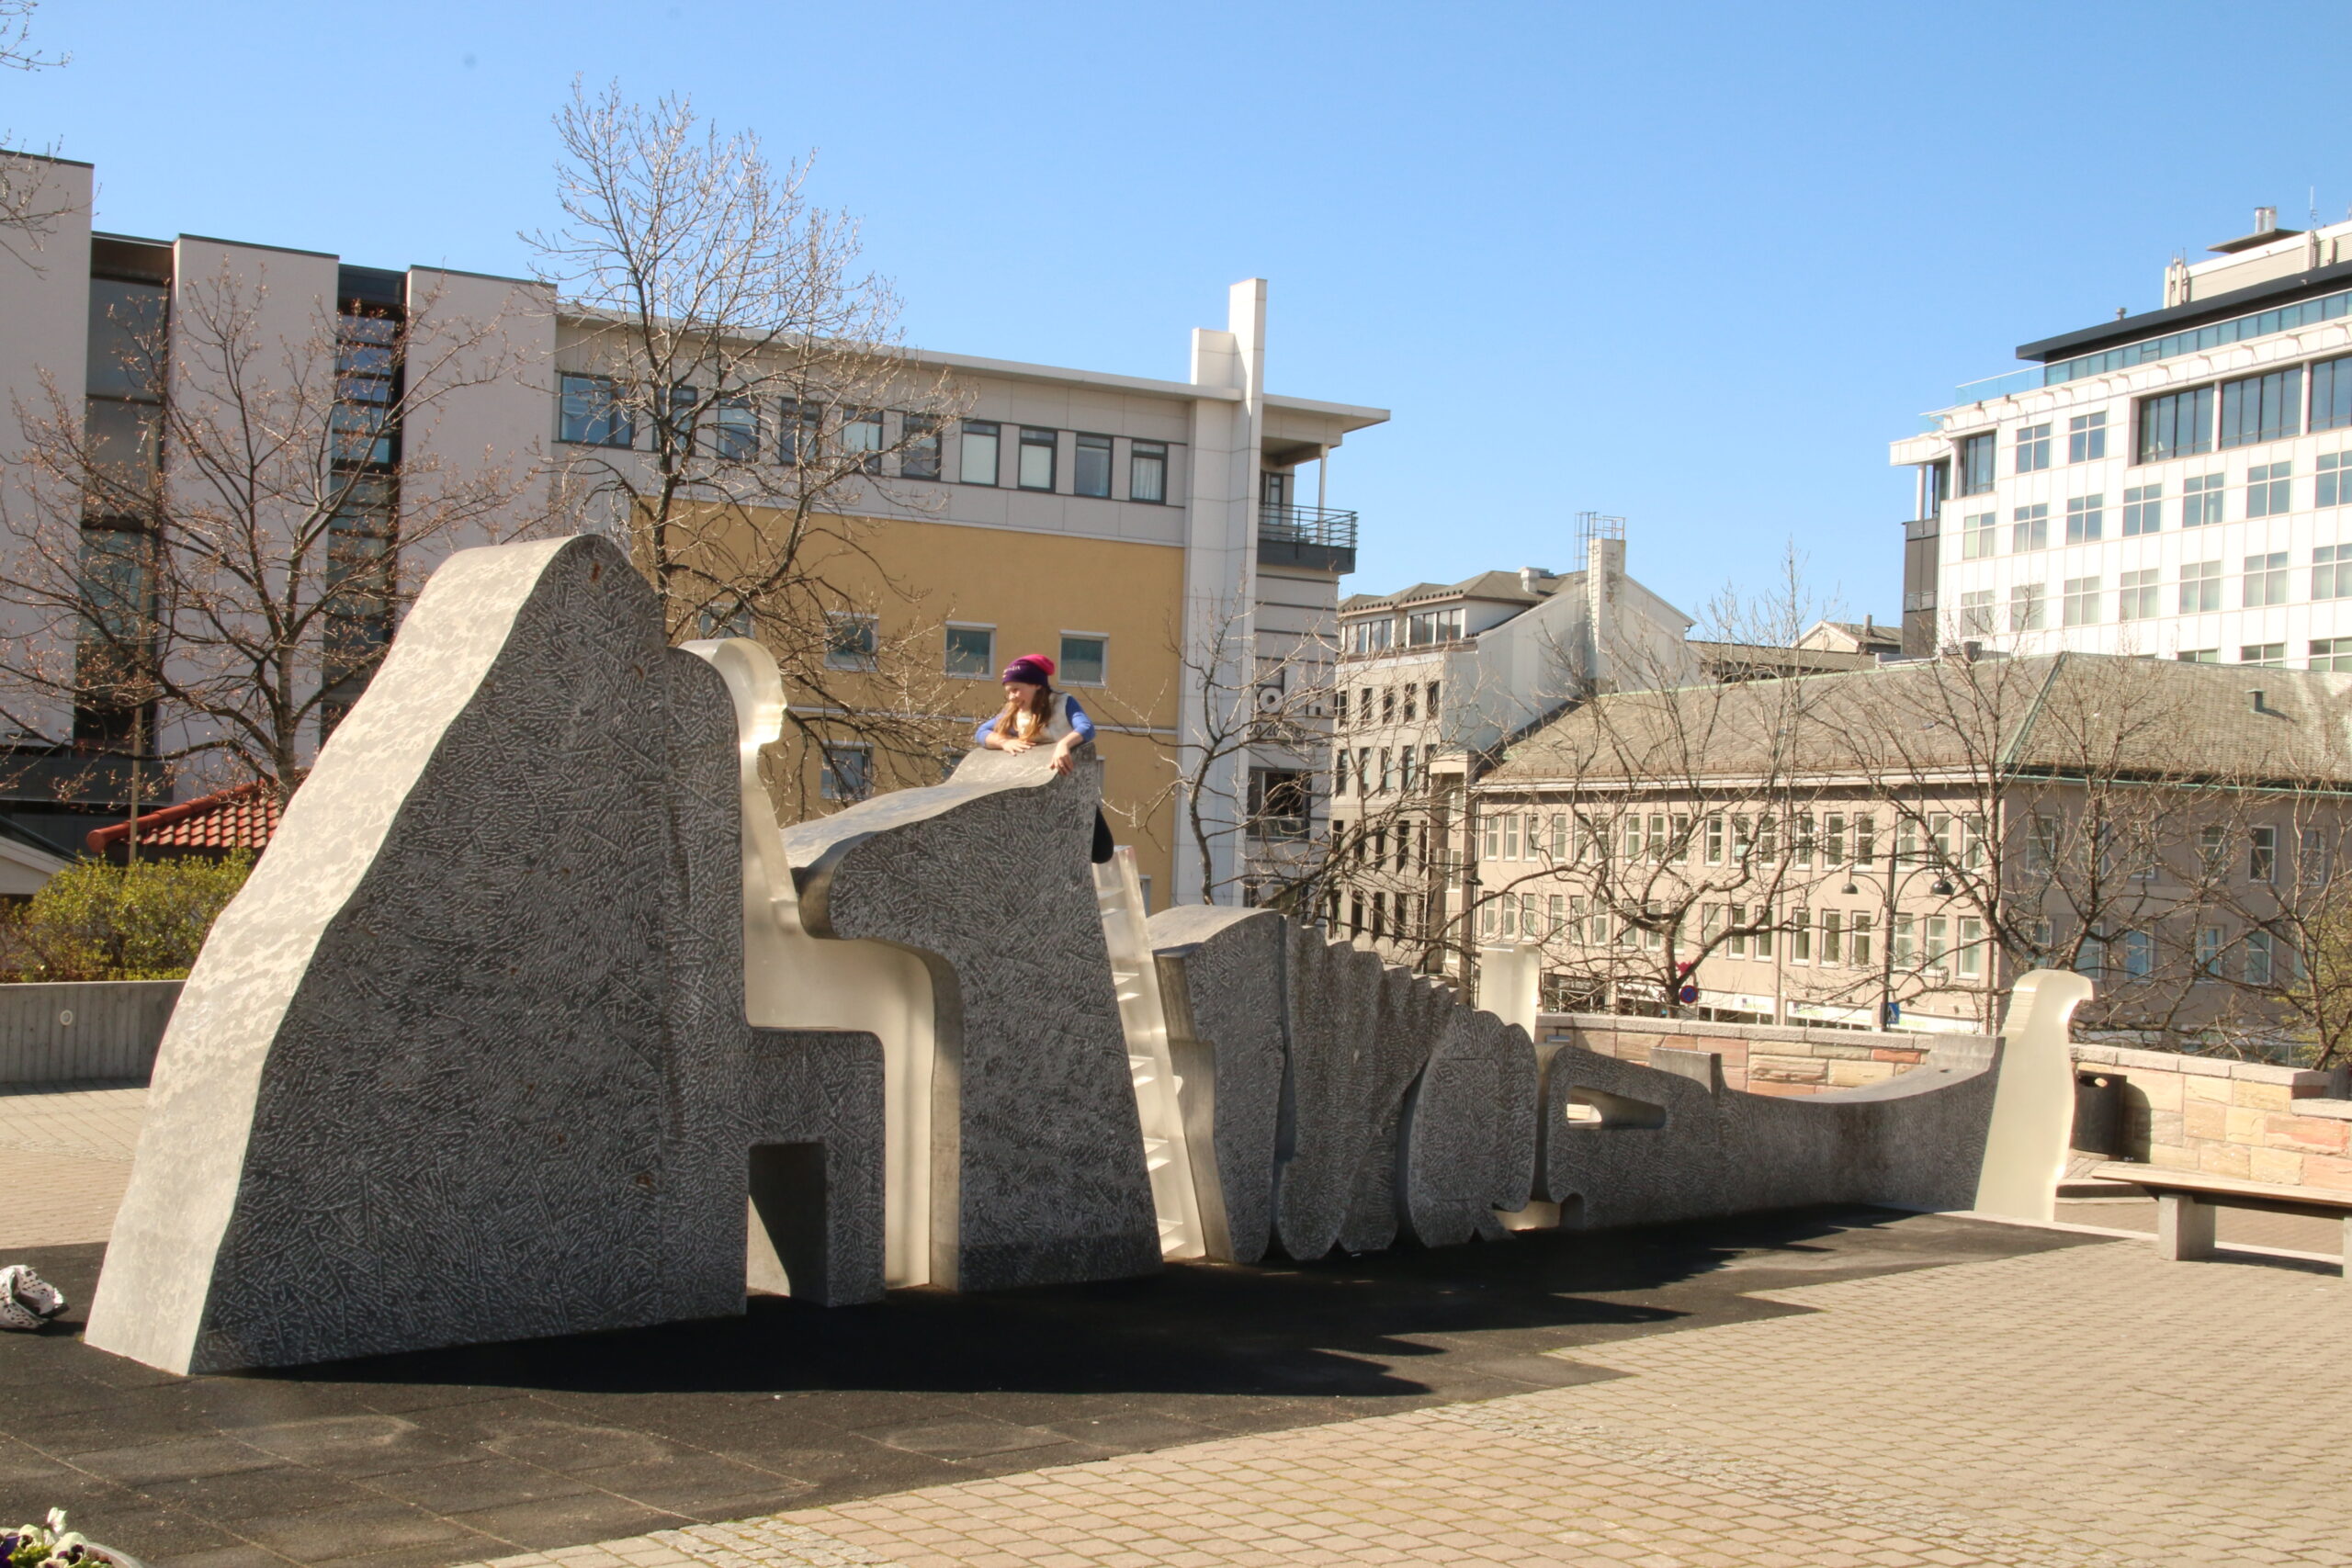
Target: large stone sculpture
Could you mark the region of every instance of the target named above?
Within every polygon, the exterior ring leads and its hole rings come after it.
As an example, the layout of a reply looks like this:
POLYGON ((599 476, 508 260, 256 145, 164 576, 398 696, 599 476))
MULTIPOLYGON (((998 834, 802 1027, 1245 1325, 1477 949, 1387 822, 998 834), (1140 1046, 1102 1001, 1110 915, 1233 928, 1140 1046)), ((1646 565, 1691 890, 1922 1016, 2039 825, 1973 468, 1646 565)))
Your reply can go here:
POLYGON ((1946 1042, 1921 1070, 1871 1088, 1787 1100, 1726 1091, 1713 1055, 1659 1049, 1647 1067, 1530 1037, 1536 964, 1526 952, 1497 956, 1487 977, 1504 1016, 1268 910, 1177 908, 1143 919, 1130 865, 1089 868, 1100 764, 1057 775, 1041 754, 972 753, 944 784, 887 795, 788 830, 779 829, 759 771, 786 708, 773 660, 750 641, 663 648, 652 593, 613 545, 581 539, 459 553, 432 579, 368 692, 325 748, 245 890, 215 926, 164 1039, 140 1152, 91 1313, 90 1343, 172 1371, 209 1371, 738 1313, 749 1286, 835 1305, 922 1281, 968 1291, 1146 1275, 1168 1254, 1239 1260, 1463 1242, 1521 1228, 1618 1225, 1823 1202, 2030 1206, 2063 1144, 2064 1015, 2083 988, 2064 976, 2029 976, 2032 1072, 1995 1108, 1996 1042, 1946 1042), (2006 1186, 1983 1171, 1989 1122, 2020 1172, 2006 1186))
POLYGON ((891 943, 922 959, 936 998, 931 1120, 930 1278, 962 1291, 1124 1277, 1157 1270, 1161 1253, 1124 1033, 1087 854, 1100 792, 1101 763, 1088 757, 1068 775, 1054 774, 1044 754, 970 753, 946 784, 888 794, 787 833, 803 926, 819 937, 891 943))
POLYGON ((92 1310, 89 1342, 175 1371, 289 1363, 471 1340, 600 1329, 741 1310, 748 1125, 741 1086, 751 1039, 742 1010, 736 808, 728 696, 707 665, 663 647, 650 589, 610 544, 576 539, 459 553, 435 574, 371 688, 326 746, 247 886, 219 921, 187 985, 160 1051, 140 1151, 92 1310))

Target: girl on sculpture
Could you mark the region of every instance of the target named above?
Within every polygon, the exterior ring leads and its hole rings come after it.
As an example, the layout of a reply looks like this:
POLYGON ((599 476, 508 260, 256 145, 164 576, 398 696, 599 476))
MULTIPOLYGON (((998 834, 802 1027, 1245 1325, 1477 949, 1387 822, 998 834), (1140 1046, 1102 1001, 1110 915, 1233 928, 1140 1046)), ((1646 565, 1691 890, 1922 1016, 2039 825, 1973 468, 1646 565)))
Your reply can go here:
MULTIPOLYGON (((1054 691, 1050 683, 1057 668, 1054 660, 1034 652, 1018 657, 1002 671, 1001 680, 1007 701, 1002 712, 979 726, 974 738, 984 748, 1022 754, 1050 743, 1050 765, 1056 773, 1068 773, 1073 769, 1072 752, 1094 742, 1095 726, 1072 696, 1054 691)), ((1091 860, 1098 864, 1110 860, 1114 842, 1106 822, 1098 807, 1091 852, 1091 860)))
POLYGON ((1057 773, 1068 773, 1073 766, 1070 754, 1080 746, 1092 743, 1095 731, 1091 720, 1068 693, 1056 693, 1049 684, 1057 666, 1045 654, 1023 654, 1005 668, 1001 677, 1007 701, 1003 711, 978 728, 975 738, 984 748, 1021 753, 1050 742, 1054 746, 1050 764, 1057 773))

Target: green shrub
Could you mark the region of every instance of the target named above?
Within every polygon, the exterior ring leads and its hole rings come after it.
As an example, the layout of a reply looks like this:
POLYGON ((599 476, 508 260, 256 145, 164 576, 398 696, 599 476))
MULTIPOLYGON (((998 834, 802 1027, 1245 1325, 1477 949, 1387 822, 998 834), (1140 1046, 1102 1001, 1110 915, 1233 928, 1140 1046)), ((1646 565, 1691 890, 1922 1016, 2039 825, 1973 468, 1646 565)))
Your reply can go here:
POLYGON ((243 885, 254 864, 251 853, 241 852, 221 860, 175 860, 119 866, 95 860, 82 860, 52 877, 29 901, 8 915, 6 978, 19 981, 119 980, 179 978, 187 976, 214 920, 243 885))

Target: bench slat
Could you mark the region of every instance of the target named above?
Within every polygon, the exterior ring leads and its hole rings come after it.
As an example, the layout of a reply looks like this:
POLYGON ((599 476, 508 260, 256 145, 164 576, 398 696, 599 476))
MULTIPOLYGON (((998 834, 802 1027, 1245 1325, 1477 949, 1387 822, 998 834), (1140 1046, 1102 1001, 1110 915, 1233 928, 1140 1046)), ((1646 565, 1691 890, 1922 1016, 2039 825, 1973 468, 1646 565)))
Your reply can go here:
POLYGON ((2136 1164, 2109 1162, 2096 1167, 2092 1174, 2099 1178, 2131 1183, 2152 1191, 2174 1191, 2225 1199, 2233 1198, 2290 1204, 2342 1213, 2352 1213, 2352 1191, 2338 1191, 2299 1185, 2259 1182, 2198 1172, 2185 1172, 2136 1164))

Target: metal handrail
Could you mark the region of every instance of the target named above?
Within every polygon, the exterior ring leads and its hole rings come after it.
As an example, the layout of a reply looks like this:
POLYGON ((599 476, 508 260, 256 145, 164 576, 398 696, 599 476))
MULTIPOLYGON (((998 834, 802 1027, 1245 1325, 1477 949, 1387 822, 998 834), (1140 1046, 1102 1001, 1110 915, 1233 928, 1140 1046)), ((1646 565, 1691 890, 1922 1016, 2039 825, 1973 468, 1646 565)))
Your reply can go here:
POLYGON ((1351 549, 1357 546, 1358 513, 1351 511, 1313 506, 1264 504, 1261 508, 1259 529, 1262 537, 1300 544, 1351 549))

